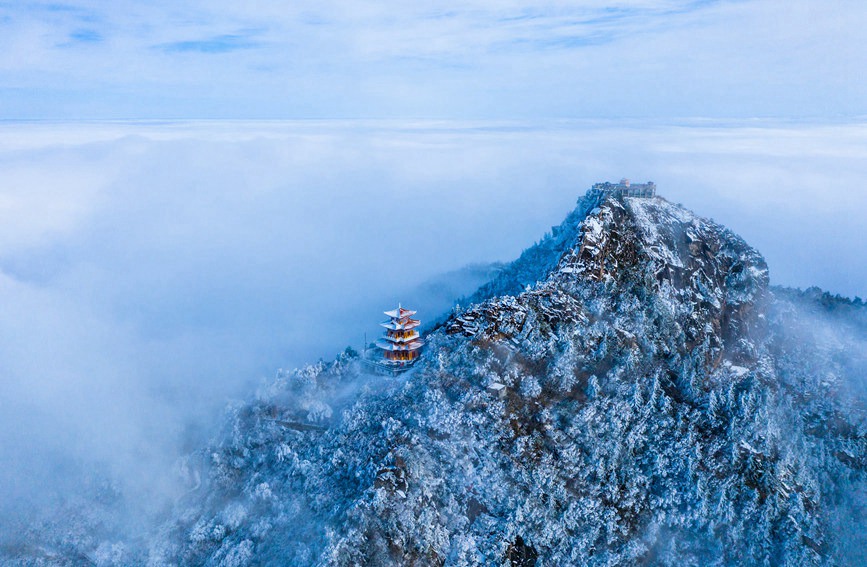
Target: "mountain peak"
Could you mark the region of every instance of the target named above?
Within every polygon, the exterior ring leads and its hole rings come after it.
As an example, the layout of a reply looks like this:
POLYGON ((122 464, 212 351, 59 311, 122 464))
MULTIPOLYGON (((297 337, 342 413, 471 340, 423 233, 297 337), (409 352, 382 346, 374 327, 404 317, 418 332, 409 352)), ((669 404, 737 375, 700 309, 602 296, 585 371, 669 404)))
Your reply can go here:
POLYGON ((655 195, 656 186, 651 182, 636 187, 653 186, 653 195, 632 197, 616 188, 637 186, 621 184, 597 184, 578 200, 576 208, 557 226, 537 244, 525 250, 517 260, 503 269, 498 276, 470 298, 473 303, 495 296, 520 293, 526 286, 545 280, 554 272, 583 274, 590 278, 603 279, 635 266, 638 260, 650 260, 656 270, 655 275, 661 281, 667 278, 676 285, 682 284, 684 274, 692 274, 721 252, 730 260, 741 259, 743 268, 748 268, 747 276, 754 279, 755 292, 768 286, 767 266, 762 256, 738 236, 726 228, 655 195))
POLYGON ((726 228, 659 197, 630 197, 618 192, 600 190, 598 184, 578 202, 578 206, 552 234, 526 252, 497 279, 477 294, 476 299, 506 288, 515 291, 476 305, 453 319, 448 327, 450 333, 462 332, 471 335, 485 327, 487 312, 498 322, 486 336, 511 336, 523 326, 515 320, 505 326, 503 314, 519 308, 525 299, 543 296, 557 298, 559 317, 569 318, 581 310, 577 303, 583 298, 599 296, 617 302, 631 298, 643 303, 649 298, 663 303, 686 323, 686 344, 693 345, 705 342, 712 346, 711 358, 719 359, 728 342, 731 356, 741 362, 755 359, 754 349, 739 349, 737 338, 760 334, 763 323, 754 306, 765 298, 768 285, 768 270, 764 258, 741 238, 726 228), (518 277, 524 277, 524 291, 515 290, 518 277), (535 277, 534 285, 526 280, 535 277))

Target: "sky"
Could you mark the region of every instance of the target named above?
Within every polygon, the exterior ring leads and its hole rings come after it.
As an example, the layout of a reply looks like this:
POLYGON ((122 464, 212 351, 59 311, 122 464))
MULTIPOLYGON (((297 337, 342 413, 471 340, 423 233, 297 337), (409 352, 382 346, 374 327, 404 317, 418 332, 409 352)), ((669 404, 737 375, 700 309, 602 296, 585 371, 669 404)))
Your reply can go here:
POLYGON ((396 0, 370 3, 323 0, 294 2, 203 0, 138 2, 85 0, 76 2, 0 2, 0 117, 9 119, 282 118, 523 119, 559 118, 782 117, 837 119, 867 115, 867 81, 859 79, 867 65, 867 4, 860 0, 683 0, 585 1, 479 0, 424 3, 396 0))
POLYGON ((463 290, 477 281, 459 270, 468 265, 512 260, 562 220, 593 182, 625 178, 656 181, 660 195, 729 226, 767 256, 772 282, 867 298, 867 256, 862 252, 867 220, 867 80, 867 3, 856 1, 489 1, 422 3, 162 1, 71 2, 0 2, 0 484, 0 531, 19 531, 23 511, 50 511, 98 470, 130 496, 130 509, 177 494, 176 460, 210 434, 229 400, 248 398, 277 371, 332 356, 377 334, 381 312, 398 301, 427 307, 419 315, 427 321, 452 302, 442 290, 463 290))

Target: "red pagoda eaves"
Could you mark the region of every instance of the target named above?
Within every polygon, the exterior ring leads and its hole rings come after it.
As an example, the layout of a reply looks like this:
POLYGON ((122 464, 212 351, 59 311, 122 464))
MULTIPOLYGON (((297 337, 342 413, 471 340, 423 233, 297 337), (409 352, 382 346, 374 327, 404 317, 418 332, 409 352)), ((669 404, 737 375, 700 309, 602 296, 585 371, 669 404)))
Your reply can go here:
POLYGON ((390 319, 381 323, 386 330, 385 334, 376 343, 377 347, 382 350, 385 365, 398 367, 411 365, 418 359, 423 342, 417 330, 415 330, 420 324, 419 320, 410 318, 417 312, 403 308, 399 305, 397 309, 384 312, 390 319))

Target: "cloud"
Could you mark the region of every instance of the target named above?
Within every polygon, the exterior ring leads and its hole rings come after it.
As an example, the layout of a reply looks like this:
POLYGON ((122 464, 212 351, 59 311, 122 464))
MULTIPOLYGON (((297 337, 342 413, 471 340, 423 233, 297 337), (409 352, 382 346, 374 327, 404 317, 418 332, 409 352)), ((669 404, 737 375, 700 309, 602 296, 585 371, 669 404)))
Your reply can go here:
POLYGON ((69 34, 69 39, 71 43, 101 43, 104 39, 102 34, 95 30, 91 29, 78 29, 69 34))
POLYGON ((240 33, 238 34, 224 34, 201 40, 190 40, 173 42, 159 45, 158 48, 168 52, 196 52, 214 54, 261 47, 263 44, 253 39, 254 33, 240 33))
POLYGON ((678 0, 622 2, 478 2, 444 4, 435 8, 398 1, 366 5, 331 2, 257 3, 255 9, 227 2, 149 3, 75 3, 60 12, 8 3, 0 7, 0 84, 4 85, 5 117, 326 117, 555 118, 635 116, 713 116, 720 117, 865 115, 867 95, 863 84, 850 79, 864 66, 866 10, 863 3, 841 0, 821 5, 798 0, 782 11, 772 0, 701 2, 678 0), (84 29, 103 38, 84 49, 67 49, 70 35, 84 29))

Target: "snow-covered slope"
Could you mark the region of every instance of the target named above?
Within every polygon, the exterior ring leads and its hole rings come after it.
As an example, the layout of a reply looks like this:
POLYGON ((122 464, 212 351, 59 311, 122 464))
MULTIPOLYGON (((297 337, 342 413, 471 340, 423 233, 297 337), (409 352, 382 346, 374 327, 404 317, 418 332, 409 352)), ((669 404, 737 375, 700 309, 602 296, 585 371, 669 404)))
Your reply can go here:
POLYGON ((151 552, 153 561, 220 564, 513 564, 802 564, 858 563, 864 560, 865 446, 864 396, 855 388, 863 378, 863 334, 829 320, 820 331, 802 296, 768 291, 768 272, 762 257, 732 232, 661 199, 614 198, 590 192, 562 225, 477 293, 474 303, 430 335, 424 363, 398 381, 364 375, 350 354, 333 363, 284 374, 254 403, 237 408, 221 441, 201 455, 208 461, 208 481, 184 503, 151 552))
POLYGON ((768 287, 768 271, 762 256, 731 231, 664 200, 613 197, 590 191, 561 225, 479 291, 471 304, 428 335, 424 360, 410 372, 396 379, 365 374, 352 351, 331 362, 282 373, 252 401, 233 408, 221 436, 186 462, 191 489, 145 551, 130 550, 119 561, 198 565, 794 565, 867 563, 865 532, 867 497, 867 426, 865 406, 865 315, 861 302, 768 287))

